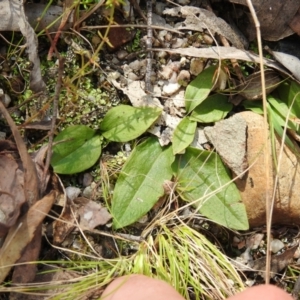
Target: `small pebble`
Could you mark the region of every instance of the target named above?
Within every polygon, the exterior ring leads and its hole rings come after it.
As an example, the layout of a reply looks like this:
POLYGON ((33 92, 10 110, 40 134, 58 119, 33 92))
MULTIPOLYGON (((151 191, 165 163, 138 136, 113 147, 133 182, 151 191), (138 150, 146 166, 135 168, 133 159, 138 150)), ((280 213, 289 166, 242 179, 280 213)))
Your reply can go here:
POLYGON ((182 212, 182 216, 184 217, 188 217, 194 214, 195 213, 191 211, 190 207, 186 207, 182 212))
POLYGON ((277 239, 273 239, 275 240, 272 240, 271 245, 270 243, 271 250, 273 253, 277 253, 279 251, 284 248, 284 243, 281 241, 277 239))
POLYGON ((122 75, 120 73, 115 71, 116 72, 112 72, 108 73, 107 79, 110 80, 116 80, 122 75))
POLYGON ((300 257, 300 251, 299 247, 298 247, 294 254, 294 258, 297 259, 299 259, 300 257))
POLYGON ((120 62, 119 61, 117 58, 117 57, 114 56, 111 61, 110 63, 113 65, 119 65, 120 62))
POLYGON ((138 71, 141 67, 142 66, 141 61, 137 60, 134 61, 129 64, 129 66, 130 68, 135 71, 138 71))
POLYGON ((204 63, 201 59, 197 58, 193 58, 191 61, 190 66, 190 72, 191 74, 196 76, 202 72, 204 67, 204 63))
POLYGON ((181 57, 180 62, 180 66, 184 67, 188 62, 188 59, 185 57, 181 57))
POLYGON ((128 56, 128 52, 124 50, 120 50, 117 52, 117 56, 119 60, 123 60, 128 56))
POLYGON ((149 220, 147 213, 146 215, 142 216, 137 222, 141 224, 144 224, 148 222, 148 218, 149 220))
POLYGON ((169 80, 171 77, 173 73, 173 69, 168 65, 167 66, 163 66, 162 71, 159 72, 160 76, 164 79, 169 80))
POLYGON ((181 86, 179 85, 181 84, 175 83, 171 83, 169 82, 168 84, 164 85, 163 89, 163 93, 162 94, 166 96, 170 96, 179 90, 181 86))
POLYGON ((164 58, 169 55, 168 54, 166 51, 165 51, 160 51, 157 53, 157 57, 160 58, 164 58))
POLYGON ((242 240, 238 237, 236 236, 233 237, 233 242, 237 244, 238 243, 242 240))
POLYGON ((250 287, 253 286, 256 282, 256 280, 247 279, 245 282, 246 286, 250 287))
POLYGON ((81 192, 81 190, 79 188, 70 186, 69 188, 68 186, 65 190, 68 198, 72 201, 78 197, 81 192))
POLYGON ((172 48, 175 49, 182 47, 183 47, 183 45, 185 41, 185 39, 178 38, 173 41, 172 42, 172 48))
POLYGON ((152 14, 152 24, 158 26, 164 27, 166 25, 166 21, 165 18, 161 17, 160 15, 153 13, 152 14))
POLYGON ((253 260, 253 259, 250 253, 250 249, 248 247, 239 257, 244 264, 248 264, 249 262, 253 260))
POLYGON ((158 15, 162 15, 163 14, 163 10, 165 9, 166 4, 161 2, 155 1, 155 10, 158 15))
POLYGON ((125 143, 125 147, 124 145, 125 149, 126 157, 129 157, 130 154, 132 149, 131 148, 130 144, 129 143, 125 143))
POLYGON ((169 31, 165 36, 165 40, 170 42, 172 38, 172 35, 169 31))
POLYGON ((91 185, 91 184, 93 180, 93 176, 89 173, 84 173, 83 177, 83 181, 82 183, 84 187, 86 187, 90 185, 91 185))
POLYGON ((130 2, 127 0, 122 0, 125 1, 121 4, 123 4, 122 7, 123 12, 122 10, 122 12, 124 16, 124 17, 128 18, 132 13, 131 6, 130 2))
POLYGON ((8 107, 11 101, 11 99, 9 95, 5 94, 3 90, 1 88, 0 90, 0 98, 5 107, 8 107))
POLYGON ((83 191, 83 196, 90 199, 92 197, 93 189, 91 186, 87 186, 83 191))
POLYGON ((163 39, 167 33, 167 31, 165 30, 161 30, 161 32, 160 30, 158 34, 159 38, 163 39))
POLYGON ((185 107, 185 92, 182 90, 177 93, 177 94, 173 96, 173 100, 174 106, 178 108, 182 108, 185 107))
POLYGON ((172 76, 169 78, 169 83, 177 83, 177 74, 178 73, 174 72, 170 75, 172 76))
POLYGON ((161 46, 161 42, 157 39, 154 39, 153 42, 153 47, 157 47, 161 46))
POLYGON ((214 90, 224 90, 226 87, 228 79, 228 76, 222 68, 221 67, 219 74, 218 79, 214 87, 214 90))
POLYGON ((204 34, 202 38, 204 39, 202 40, 206 43, 204 44, 211 45, 215 42, 214 41, 213 38, 210 36, 206 34, 204 34))
POLYGON ((190 73, 186 70, 181 70, 177 77, 177 82, 182 86, 187 86, 190 81, 190 73))
POLYGON ((134 73, 130 72, 129 74, 128 72, 127 78, 133 81, 134 81, 138 80, 138 76, 134 73))
POLYGON ((8 107, 11 102, 11 99, 9 95, 5 93, 2 99, 2 101, 5 107, 8 107))
POLYGON ((6 133, 1 131, 0 132, 0 140, 5 140, 6 136, 6 133))

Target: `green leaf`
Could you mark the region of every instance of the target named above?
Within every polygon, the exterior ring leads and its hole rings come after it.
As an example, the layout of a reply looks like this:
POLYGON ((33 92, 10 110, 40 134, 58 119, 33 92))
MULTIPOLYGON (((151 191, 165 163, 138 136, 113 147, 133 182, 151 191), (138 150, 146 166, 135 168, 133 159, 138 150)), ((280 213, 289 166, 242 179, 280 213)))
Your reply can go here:
POLYGON ((228 102, 228 98, 224 95, 219 94, 215 94, 210 96, 206 99, 199 105, 195 108, 191 115, 191 120, 193 120, 202 123, 210 123, 218 121, 224 118, 231 110, 233 106, 232 104, 228 102))
POLYGON ((289 108, 292 104, 292 111, 295 115, 300 116, 300 84, 294 81, 288 81, 290 82, 285 82, 279 86, 278 90, 279 96, 279 98, 287 103, 287 104, 289 108))
MULTIPOLYGON (((283 137, 283 133, 284 133, 283 127, 285 126, 285 121, 281 115, 269 104, 267 107, 268 114, 268 118, 270 129, 272 136, 271 143, 272 141, 273 155, 275 159, 275 138, 276 138, 273 132, 275 131, 281 139, 283 137)), ((291 150, 295 151, 296 150, 294 145, 290 139, 288 135, 285 135, 285 142, 287 146, 289 146, 291 150)))
POLYGON ((187 87, 185 93, 185 106, 188 114, 189 113, 193 110, 193 109, 204 101, 208 96, 212 89, 214 84, 214 80, 213 80, 215 72, 217 68, 214 66, 212 66, 207 68, 198 75, 187 87))
POLYGON ((242 104, 245 108, 254 112, 258 114, 263 115, 263 109, 262 102, 258 101, 252 101, 246 100, 242 102, 242 104))
POLYGON ((233 229, 242 230, 248 229, 248 221, 245 207, 241 200, 239 192, 234 183, 229 183, 231 179, 229 173, 216 153, 207 151, 202 151, 198 149, 189 147, 184 154, 177 159, 173 165, 173 169, 177 178, 177 191, 183 199, 189 202, 193 202, 198 211, 205 216, 220 224, 233 229))
POLYGON ((142 107, 136 108, 131 106, 125 105, 120 105, 113 108, 108 111, 100 125, 100 129, 103 133, 103 136, 107 139, 111 141, 120 142, 126 142, 134 139, 138 137, 142 134, 151 126, 161 113, 162 109, 158 108, 148 107, 142 107))
POLYGON ((172 176, 172 170, 171 165, 174 160, 171 147, 162 148, 156 138, 150 138, 139 145, 132 151, 131 155, 124 165, 116 183, 113 195, 111 212, 114 218, 113 224, 115 228, 121 228, 131 224, 147 213, 164 193, 163 184, 165 180, 170 180, 172 176))
POLYGON ((53 152, 51 160, 51 164, 55 172, 61 174, 72 174, 81 172, 89 168, 94 165, 100 156, 101 152, 101 144, 102 140, 100 136, 96 134, 95 130, 83 125, 78 125, 69 127, 58 134, 54 141, 56 143, 53 147, 53 152))
POLYGON ((289 120, 287 124, 289 129, 297 130, 297 126, 298 127, 295 123, 290 120, 297 117, 291 112, 293 111, 289 111, 288 105, 283 101, 272 96, 268 96, 268 101, 273 109, 272 110, 272 111, 279 116, 282 121, 281 124, 281 126, 285 126, 287 116, 289 116, 289 120))
POLYGON ((190 120, 190 118, 188 117, 184 117, 180 122, 176 128, 173 134, 172 143, 173 153, 174 155, 180 153, 191 144, 194 138, 197 125, 198 124, 194 121, 190 120))

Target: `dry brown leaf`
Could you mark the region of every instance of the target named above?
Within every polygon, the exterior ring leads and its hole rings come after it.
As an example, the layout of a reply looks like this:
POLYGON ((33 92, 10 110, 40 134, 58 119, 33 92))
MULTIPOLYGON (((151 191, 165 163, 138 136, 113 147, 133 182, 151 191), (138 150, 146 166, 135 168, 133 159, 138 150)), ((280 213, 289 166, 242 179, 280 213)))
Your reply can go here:
POLYGON ((76 225, 76 221, 74 218, 74 214, 73 216, 72 211, 74 211, 74 205, 72 201, 65 196, 64 199, 64 204, 63 209, 58 219, 55 220, 52 225, 53 229, 53 244, 56 245, 61 245, 68 235, 75 229, 76 225))
POLYGON ((213 12, 203 9, 197 7, 187 6, 183 6, 164 10, 163 13, 168 15, 175 16, 182 18, 186 18, 182 25, 176 29, 179 29, 201 31, 204 29, 209 30, 212 34, 217 33, 223 36, 232 43, 232 45, 240 49, 247 48, 247 43, 245 39, 235 33, 229 25, 222 19, 217 17, 213 12))
MULTIPOLYGON (((259 56, 250 52, 238 49, 234 47, 230 47, 214 46, 215 47, 203 48, 197 48, 191 47, 187 48, 167 49, 163 49, 155 48, 151 50, 156 51, 166 51, 172 54, 179 54, 185 56, 204 58, 221 59, 234 59, 252 62, 259 63, 259 56)), ((281 72, 281 73, 289 75, 286 71, 281 65, 274 61, 269 59, 264 58, 263 63, 267 66, 275 69, 281 72)))
MULTIPOLYGON (((261 72, 255 72, 246 78, 245 82, 244 82, 236 88, 238 95, 240 95, 248 100, 261 100, 262 98, 261 76, 261 72)), ((264 71, 265 75, 265 80, 266 88, 265 92, 267 95, 271 93, 282 81, 282 80, 278 74, 278 73, 271 69, 267 69, 264 71)))
MULTIPOLYGON (((12 285, 17 285, 29 283, 33 281, 35 277, 37 269, 36 264, 26 264, 26 262, 31 262, 36 261, 39 256, 40 251, 41 247, 42 229, 42 224, 37 226, 37 227, 33 237, 29 244, 23 250, 20 259, 16 261, 16 265, 13 272, 12 281, 11 280, 12 285)), ((23 296, 17 293, 10 293, 10 300, 23 300, 23 296)), ((14 245, 11 246, 14 247, 14 245)))
POLYGON ((292 55, 280 52, 272 51, 271 52, 275 59, 290 71, 294 76, 297 80, 300 80, 300 60, 296 57, 292 55))
POLYGON ((40 198, 38 178, 35 166, 29 154, 28 154, 26 146, 22 138, 18 129, 13 120, 1 101, 0 102, 0 110, 9 125, 14 137, 22 162, 24 173, 24 191, 26 200, 29 207, 33 204, 40 198))
MULTIPOLYGON (((260 29, 262 37, 266 40, 272 41, 276 41, 284 38, 294 33, 288 24, 292 21, 298 10, 300 5, 299 0, 277 1, 279 0, 252 0, 253 5, 256 11, 260 24, 260 29)), ((247 29, 250 36, 250 39, 254 39, 256 36, 256 29, 254 25, 250 26, 248 24, 247 29)), ((229 0, 230 2, 247 6, 247 0, 229 0)), ((250 19, 251 24, 253 24, 251 16, 250 19)))
POLYGON ((19 168, 18 164, 11 158, 4 155, 0 155, 0 237, 4 237, 7 233, 10 227, 14 225, 20 213, 20 209, 25 201, 23 172, 19 168))
POLYGON ((106 208, 101 206, 101 204, 83 197, 79 197, 74 200, 74 202, 78 207, 79 205, 78 212, 80 219, 79 224, 83 231, 84 230, 91 230, 100 225, 103 225, 107 223, 112 217, 109 213, 106 208))
POLYGON ((24 250, 27 246, 32 240, 38 231, 40 225, 51 208, 57 196, 57 192, 53 191, 47 195, 37 202, 30 208, 26 214, 19 219, 19 223, 15 225, 10 229, 3 245, 0 251, 0 284, 4 280, 13 266, 20 258, 24 250))
POLYGON ((247 248, 252 249, 250 250, 256 249, 258 248, 264 236, 265 235, 260 233, 256 233, 251 236, 247 238, 246 243, 247 248))
MULTIPOLYGON (((50 179, 50 174, 49 170, 44 178, 43 174, 44 176, 45 162, 45 158, 47 154, 48 149, 48 145, 44 145, 36 152, 32 155, 32 159, 35 165, 35 167, 37 171, 37 175, 39 179, 40 183, 43 179, 43 185, 46 189, 48 183, 50 179)), ((45 191, 43 190, 39 191, 42 193, 45 191)))
MULTIPOLYGON (((271 258, 271 277, 273 277, 278 273, 288 266, 293 260, 294 253, 295 253, 298 247, 298 245, 296 245, 291 248, 287 250, 283 253, 279 255, 273 255, 271 258)), ((262 258, 253 261, 252 265, 251 263, 252 270, 253 269, 260 272, 263 277, 264 277, 266 266, 266 257, 262 257, 262 258)))

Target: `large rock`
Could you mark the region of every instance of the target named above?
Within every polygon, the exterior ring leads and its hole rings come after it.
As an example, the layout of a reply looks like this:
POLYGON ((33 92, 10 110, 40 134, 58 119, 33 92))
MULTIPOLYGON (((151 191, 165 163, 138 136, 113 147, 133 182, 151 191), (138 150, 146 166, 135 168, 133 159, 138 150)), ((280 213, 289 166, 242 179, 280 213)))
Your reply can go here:
MULTIPOLYGON (((248 126, 247 149, 247 157, 250 168, 247 174, 241 179, 235 181, 240 192, 247 211, 250 226, 253 227, 266 224, 266 187, 267 185, 265 173, 264 148, 265 142, 264 138, 263 117, 252 112, 242 112, 241 115, 246 121, 248 126)), ((299 160, 287 146, 285 146, 280 164, 279 177, 275 200, 273 215, 273 223, 288 224, 300 224, 300 198, 299 194, 300 188, 300 169, 299 160)), ((274 159, 270 157, 270 186, 273 190, 275 178, 274 159)), ((278 157, 280 146, 280 139, 276 140, 276 151, 278 157)), ((267 145, 272 153, 270 140, 267 145)))

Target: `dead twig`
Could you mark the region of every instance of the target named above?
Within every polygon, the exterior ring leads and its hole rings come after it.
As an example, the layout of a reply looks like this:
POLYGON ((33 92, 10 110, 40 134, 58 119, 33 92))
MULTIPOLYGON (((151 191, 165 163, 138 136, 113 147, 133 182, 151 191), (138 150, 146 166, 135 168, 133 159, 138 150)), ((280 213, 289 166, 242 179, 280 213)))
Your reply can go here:
POLYGON ((49 167, 52 154, 52 148, 54 136, 54 132, 56 127, 56 123, 58 111, 58 102, 62 84, 62 80, 64 68, 65 59, 62 57, 59 58, 58 73, 58 78, 57 83, 55 89, 55 94, 53 100, 53 114, 52 119, 51 130, 49 135, 48 148, 46 160, 42 178, 42 191, 45 191, 47 182, 46 179, 49 167))
POLYGON ((259 54, 260 62, 261 79, 262 91, 263 108, 264 116, 264 136, 266 144, 264 148, 265 167, 266 185, 266 212, 267 234, 267 243, 266 266, 266 274, 265 281, 267 285, 270 280, 270 275, 271 257, 270 252, 271 232, 272 214, 274 201, 271 201, 270 194, 271 191, 270 186, 270 164, 269 160, 270 156, 270 152, 268 140, 269 136, 268 128, 267 111, 267 104, 266 91, 265 78, 263 58, 263 52, 261 38, 260 28, 260 24, 251 0, 247 0, 247 4, 254 22, 256 29, 257 38, 259 54))
POLYGON ((153 88, 151 83, 152 63, 152 50, 151 52, 153 35, 151 24, 152 26, 152 0, 147 0, 147 39, 146 43, 147 49, 147 64, 145 78, 145 90, 148 94, 153 92, 153 88))
POLYGON ((47 59, 47 60, 51 60, 52 58, 53 53, 59 38, 63 29, 67 23, 68 20, 74 8, 73 0, 66 0, 64 3, 64 10, 60 25, 53 40, 52 42, 51 40, 51 46, 48 52, 47 59))

